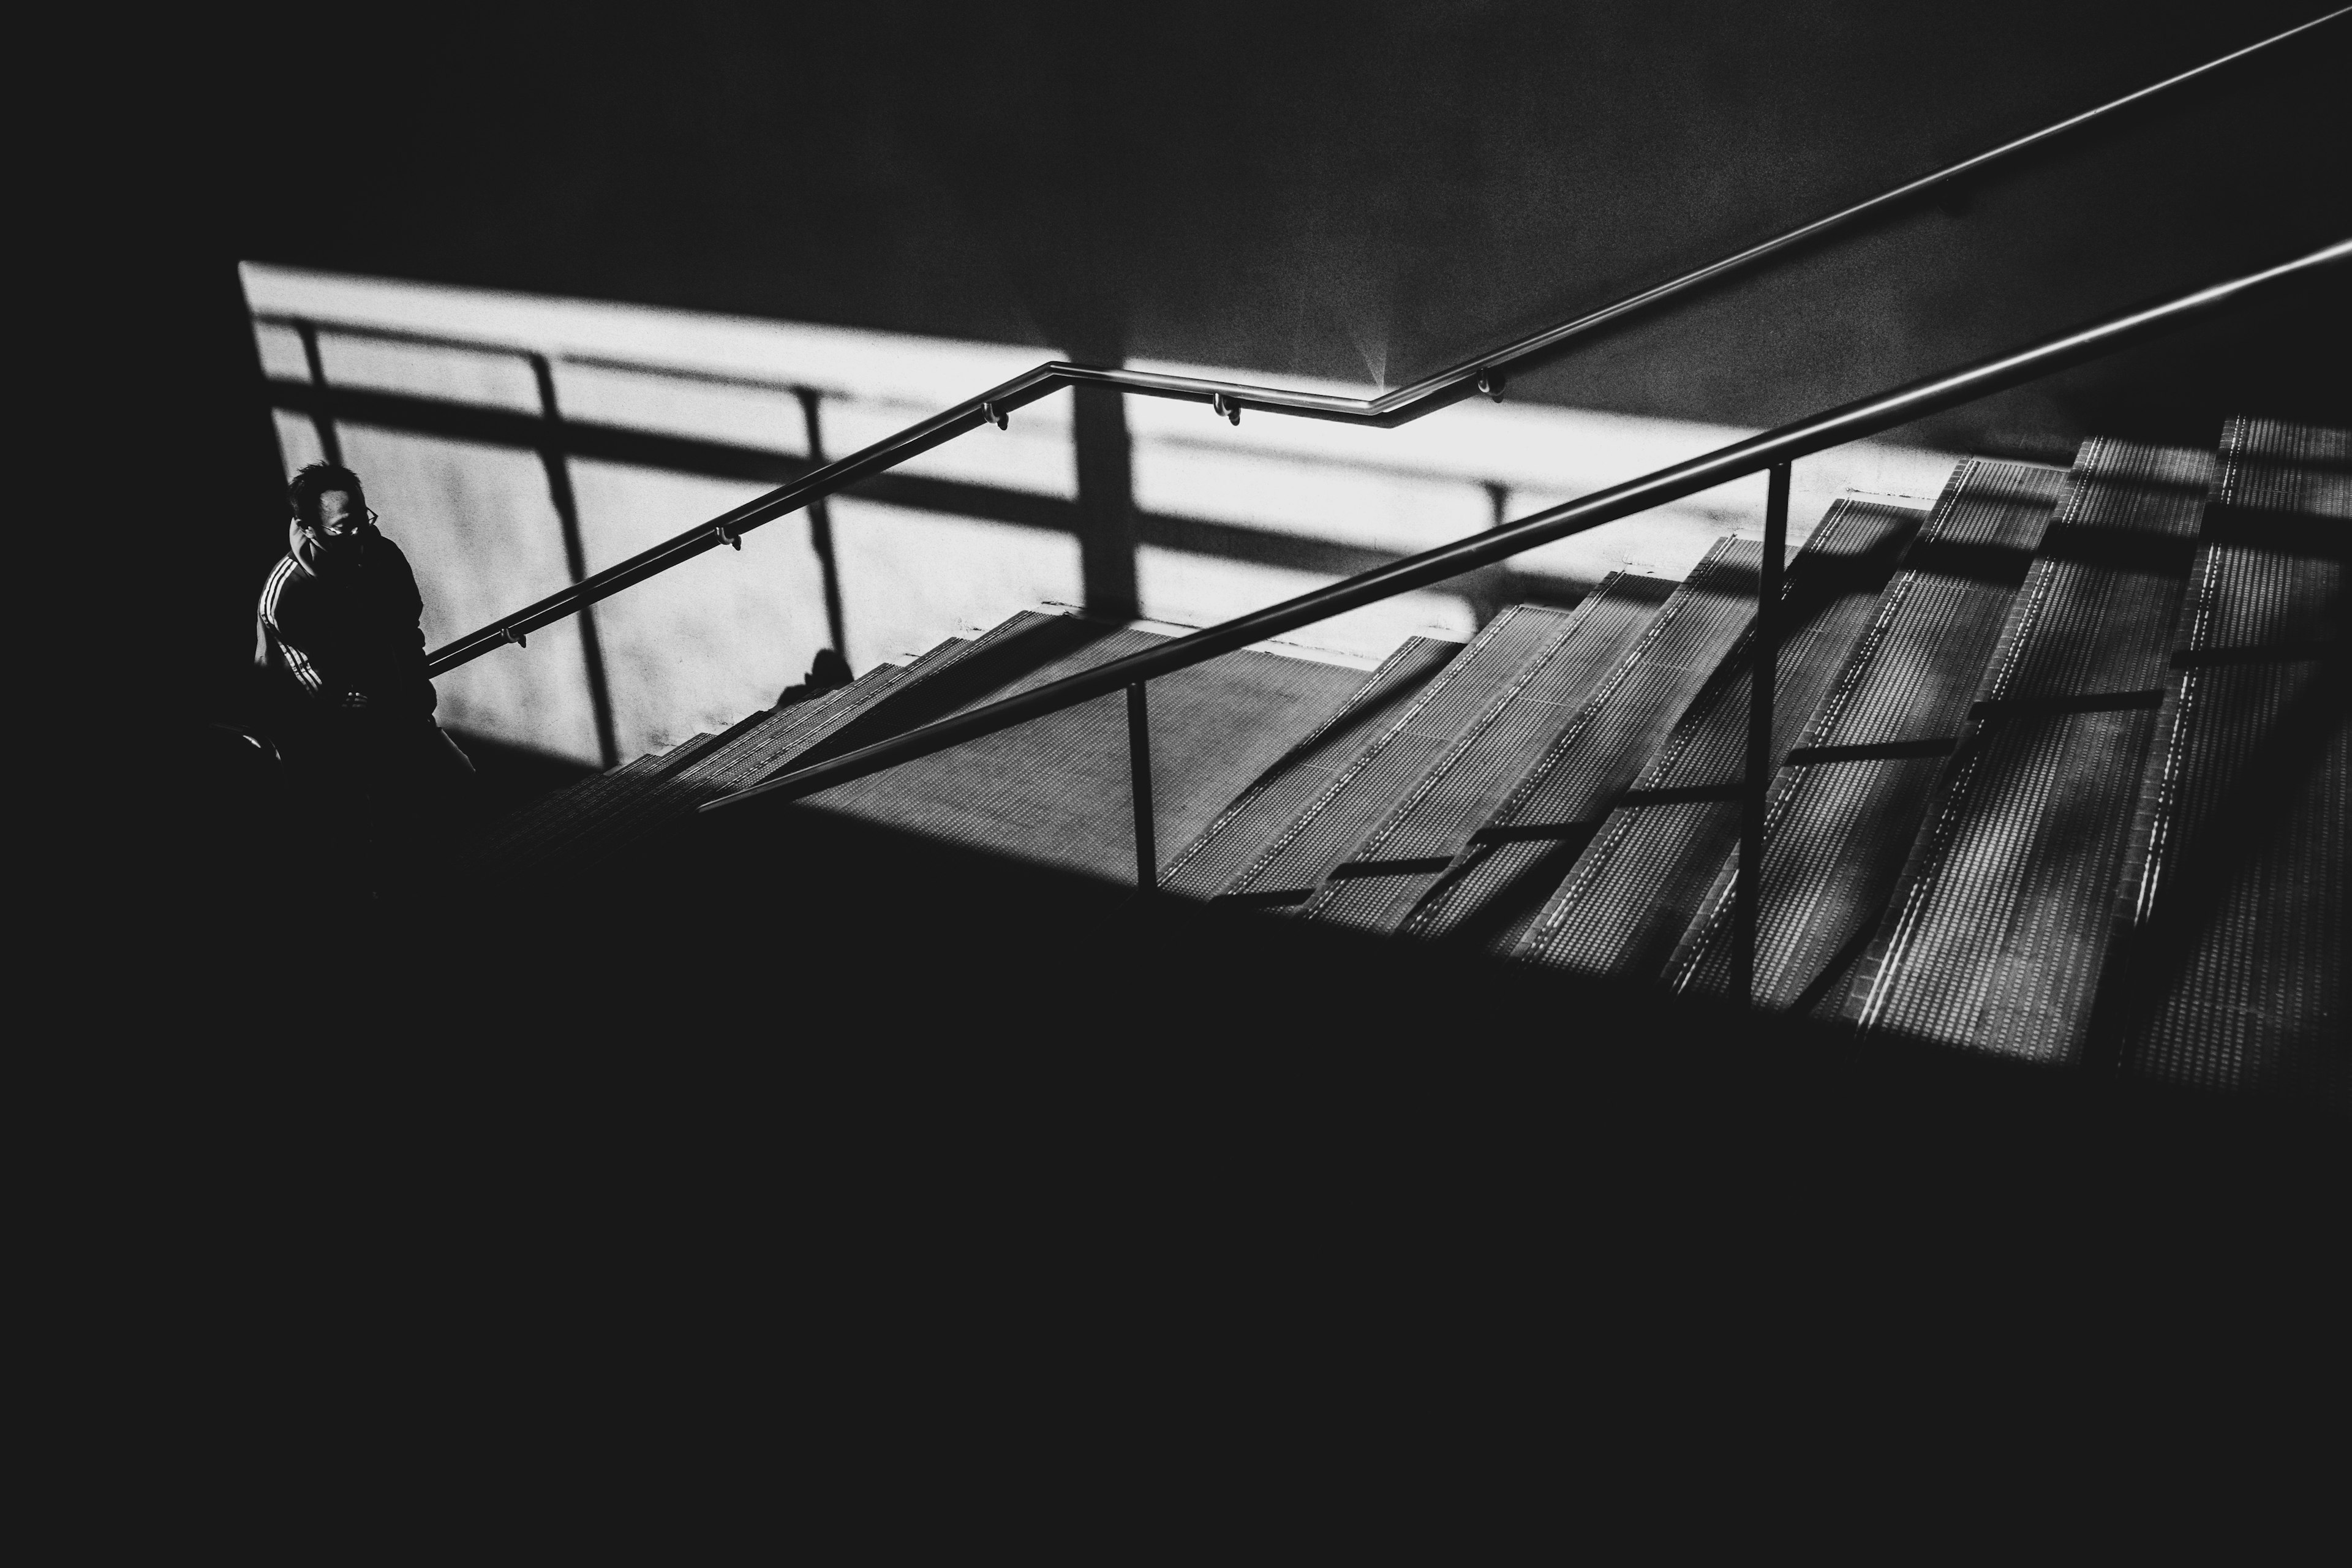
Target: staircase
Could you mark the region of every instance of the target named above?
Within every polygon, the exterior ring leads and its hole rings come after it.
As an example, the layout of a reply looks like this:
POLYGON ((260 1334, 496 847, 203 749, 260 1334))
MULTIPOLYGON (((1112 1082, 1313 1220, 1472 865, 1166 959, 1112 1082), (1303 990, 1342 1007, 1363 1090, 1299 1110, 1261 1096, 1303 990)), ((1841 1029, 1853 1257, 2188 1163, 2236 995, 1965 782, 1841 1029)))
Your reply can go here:
MULTIPOLYGON (((2066 468, 1971 458, 1925 513, 1852 496, 1837 503, 1787 565, 1776 628, 1775 742, 1757 909, 1752 1005, 1838 1028, 1863 1047, 1883 1038, 2352 1110, 2341 982, 2351 742, 2341 626, 2345 541, 2352 526, 2352 444, 2345 433, 2238 418, 2212 453, 2092 439, 2066 468)), ((1150 714, 1159 889, 1249 919, 1282 921, 1706 997, 1727 994, 1759 544, 1725 540, 1681 584, 1617 574, 1571 609, 1506 608, 1465 646, 1412 638, 1371 673, 1258 651, 1232 654, 1152 682, 1150 714)), ((657 856, 709 800, 1150 647, 1153 632, 1031 613, 538 800, 466 846, 464 876, 509 902, 631 856, 657 856)), ((772 808, 880 824, 1013 860, 1115 879, 1134 874, 1126 710, 1114 694, 772 808)))

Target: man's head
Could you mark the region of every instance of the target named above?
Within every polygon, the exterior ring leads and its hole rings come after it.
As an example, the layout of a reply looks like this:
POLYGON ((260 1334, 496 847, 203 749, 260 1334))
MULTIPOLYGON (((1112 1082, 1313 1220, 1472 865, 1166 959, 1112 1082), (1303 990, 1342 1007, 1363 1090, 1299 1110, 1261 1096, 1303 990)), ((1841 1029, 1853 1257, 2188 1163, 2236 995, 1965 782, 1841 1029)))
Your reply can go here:
POLYGON ((340 552, 361 549, 373 523, 360 480, 353 472, 337 464, 315 463, 301 468, 289 486, 289 504, 298 525, 323 547, 340 552))

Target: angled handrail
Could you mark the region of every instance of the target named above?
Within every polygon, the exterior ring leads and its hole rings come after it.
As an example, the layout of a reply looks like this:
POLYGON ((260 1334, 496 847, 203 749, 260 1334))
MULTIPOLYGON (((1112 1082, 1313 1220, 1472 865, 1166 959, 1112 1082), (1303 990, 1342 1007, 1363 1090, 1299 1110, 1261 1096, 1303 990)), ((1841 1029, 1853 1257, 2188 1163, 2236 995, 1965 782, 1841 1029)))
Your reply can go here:
POLYGON ((1830 410, 1529 516, 1491 531, 1438 547, 966 713, 947 718, 703 805, 705 813, 758 799, 800 797, 1200 663, 1361 605, 1437 583, 1519 552, 1919 418, 2119 350, 2244 302, 2246 298, 2352 263, 2352 237, 2271 268, 2226 280, 1830 410))
POLYGON ((1374 398, 1357 399, 1212 380, 1051 362, 694 527, 436 650, 428 658, 428 674, 437 676, 640 582, 986 424, 1003 426, 1012 412, 1066 386, 1099 385, 1128 395, 1202 403, 1236 423, 1244 409, 1390 428, 1478 393, 1499 398, 1509 371, 1549 355, 1579 336, 1675 298, 2137 104, 2217 72, 2352 13, 2348 5, 1942 168, 1685 273, 1374 398))

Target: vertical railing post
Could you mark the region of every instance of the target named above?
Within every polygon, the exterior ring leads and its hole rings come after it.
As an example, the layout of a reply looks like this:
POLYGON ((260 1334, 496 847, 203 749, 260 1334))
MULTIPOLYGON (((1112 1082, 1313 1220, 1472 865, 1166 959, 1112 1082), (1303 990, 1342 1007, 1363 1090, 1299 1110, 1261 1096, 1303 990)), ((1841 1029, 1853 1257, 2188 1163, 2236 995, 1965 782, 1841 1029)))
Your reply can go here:
POLYGON ((325 462, 340 466, 341 461, 338 434, 329 403, 329 393, 316 325, 307 321, 296 323, 303 345, 313 394, 311 420, 325 462))
POLYGON ((1157 868, 1150 733, 1145 683, 1138 682, 1127 688, 1127 706, 1137 884, 1139 892, 1149 893, 1156 890, 1157 868))
POLYGON ((1742 1005, 1755 1005, 1765 826, 1769 792, 1773 774, 1772 739, 1778 650, 1778 621, 1786 546, 1790 465, 1782 462, 1769 469, 1764 536, 1758 576, 1758 605, 1753 625, 1750 704, 1741 796, 1742 816, 1735 891, 1731 995, 1742 1005))
MULTIPOLYGON (((570 479, 564 433, 549 357, 534 353, 527 356, 536 381, 541 406, 542 439, 540 454, 548 483, 551 501, 557 513, 571 581, 576 584, 589 575, 575 495, 570 479)), ((602 767, 609 771, 619 763, 617 739, 597 622, 593 606, 583 605, 578 611, 577 623, 602 767)))

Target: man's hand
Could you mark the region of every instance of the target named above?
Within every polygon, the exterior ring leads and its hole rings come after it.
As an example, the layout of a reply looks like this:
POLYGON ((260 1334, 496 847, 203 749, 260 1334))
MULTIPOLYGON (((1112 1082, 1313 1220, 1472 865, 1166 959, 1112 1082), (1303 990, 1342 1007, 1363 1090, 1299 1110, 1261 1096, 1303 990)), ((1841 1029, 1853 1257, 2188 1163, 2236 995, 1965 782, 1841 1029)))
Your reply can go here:
POLYGON ((341 694, 338 700, 339 707, 345 710, 362 710, 370 707, 369 699, 364 692, 357 690, 350 690, 341 694))

